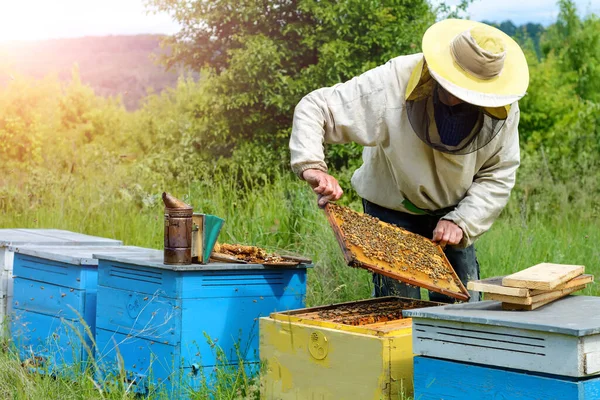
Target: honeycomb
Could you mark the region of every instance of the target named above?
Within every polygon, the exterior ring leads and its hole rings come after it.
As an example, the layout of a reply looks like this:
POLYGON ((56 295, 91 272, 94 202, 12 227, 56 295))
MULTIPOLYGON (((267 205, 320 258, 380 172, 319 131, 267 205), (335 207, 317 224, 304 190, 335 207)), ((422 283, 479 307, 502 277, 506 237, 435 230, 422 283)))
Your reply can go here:
POLYGON ((362 261, 356 249, 360 249, 369 260, 378 260, 387 265, 395 275, 403 275, 416 271, 423 273, 436 285, 444 281, 448 283, 455 283, 460 287, 460 282, 456 282, 454 271, 448 262, 440 247, 430 240, 422 236, 383 222, 376 218, 369 215, 356 212, 348 208, 329 203, 328 210, 333 216, 340 230, 347 247, 356 261, 362 261))
POLYGON ((384 302, 370 303, 342 304, 332 309, 322 310, 317 313, 319 320, 355 326, 359 326, 402 319, 402 310, 425 307, 432 304, 417 300, 411 301, 401 301, 392 300, 384 302))
POLYGON ((237 244, 219 244, 215 246, 215 251, 222 254, 225 254, 250 263, 280 263, 285 262, 284 258, 275 253, 269 253, 264 249, 254 246, 249 246, 237 244))

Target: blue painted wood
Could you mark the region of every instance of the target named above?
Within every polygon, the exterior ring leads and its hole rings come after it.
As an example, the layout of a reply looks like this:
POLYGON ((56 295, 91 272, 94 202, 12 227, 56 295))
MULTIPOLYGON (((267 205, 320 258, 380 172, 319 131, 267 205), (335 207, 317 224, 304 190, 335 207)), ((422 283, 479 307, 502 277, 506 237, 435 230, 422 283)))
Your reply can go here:
MULTIPOLYGON (((182 356, 179 352, 181 346, 172 346, 132 336, 107 331, 103 329, 97 329, 97 341, 103 345, 97 347, 102 356, 97 356, 97 362, 100 368, 96 372, 96 379, 104 385, 109 382, 113 384, 124 377, 131 386, 131 392, 147 395, 151 393, 166 390, 169 394, 169 398, 185 399, 191 397, 197 398, 199 389, 205 387, 212 388, 219 378, 218 373, 228 374, 228 379, 240 372, 237 364, 219 363, 218 368, 211 366, 203 366, 200 362, 181 367, 180 360, 182 356), (115 361, 118 357, 122 357, 124 371, 120 373, 118 365, 115 361), (125 356, 122 348, 128 348, 132 351, 125 356)), ((260 369, 260 363, 245 363, 243 372, 248 376, 254 376, 260 369)), ((186 351, 195 351, 190 347, 186 351)))
POLYGON ((181 328, 182 300, 164 296, 159 292, 153 295, 133 290, 125 290, 99 286, 97 308, 99 312, 97 320, 98 327, 114 332, 124 333, 133 336, 175 345, 181 341, 181 328))
POLYGON ((414 358, 414 396, 415 400, 535 400, 596 400, 600 398, 600 378, 586 379, 569 378, 552 375, 533 374, 520 371, 469 364, 419 356, 414 358))
POLYGON ((38 372, 54 374, 64 374, 71 375, 85 367, 85 361, 89 358, 88 349, 93 352, 92 339, 86 331, 83 323, 77 320, 72 320, 16 309, 11 324, 12 341, 18 351, 21 358, 26 364, 35 368, 38 372))
MULTIPOLYGON (((69 288, 82 289, 97 286, 97 265, 77 266, 71 264, 54 261, 22 254, 15 253, 13 274, 16 277, 24 278, 39 282, 49 283, 69 288)), ((58 252, 61 247, 56 247, 58 252)))
POLYGON ((85 309, 85 304, 87 291, 80 289, 75 289, 18 277, 14 279, 14 293, 15 301, 14 308, 59 317, 63 317, 69 319, 78 319, 82 317, 85 309))
MULTIPOLYGON (((76 251, 68 246, 41 247, 37 257, 32 255, 36 249, 28 249, 23 252, 17 251, 14 255, 14 291, 13 304, 15 315, 10 324, 11 336, 22 358, 26 359, 39 358, 45 360, 44 368, 53 373, 68 372, 74 368, 85 368, 88 357, 87 347, 93 350, 92 346, 96 323, 97 275, 97 260, 92 258, 92 247, 82 247, 76 251), (89 327, 89 335, 85 330, 89 327)), ((107 252, 111 248, 102 248, 107 252)), ((114 250, 122 248, 118 245, 114 250)))
POLYGON ((128 374, 139 377, 147 385, 161 385, 174 380, 183 384, 177 386, 179 392, 184 387, 196 387, 198 371, 224 364, 236 366, 240 358, 249 363, 258 363, 258 318, 274 312, 301 308, 305 307, 306 279, 306 268, 287 267, 266 268, 261 265, 253 269, 246 265, 239 265, 243 269, 235 270, 236 264, 222 264, 217 268, 197 269, 182 271, 133 263, 145 257, 138 255, 134 258, 107 257, 100 255, 98 268, 97 359, 102 360, 100 375, 106 376, 118 369, 117 353, 121 356, 128 374))

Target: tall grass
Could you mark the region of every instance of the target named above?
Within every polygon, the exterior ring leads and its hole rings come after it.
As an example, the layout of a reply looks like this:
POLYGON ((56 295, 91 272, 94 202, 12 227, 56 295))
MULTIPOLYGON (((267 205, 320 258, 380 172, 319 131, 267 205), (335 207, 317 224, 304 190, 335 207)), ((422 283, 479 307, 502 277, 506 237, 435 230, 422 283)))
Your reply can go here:
MULTIPOLYGON (((342 254, 323 213, 316 205, 316 197, 305 184, 289 173, 280 173, 268 180, 248 174, 219 175, 184 186, 147 187, 124 181, 118 170, 108 170, 96 179, 73 179, 47 186, 42 194, 38 189, 32 194, 27 187, 19 189, 24 201, 1 202, 0 227, 57 228, 119 239, 126 244, 162 249, 163 219, 162 191, 168 191, 193 205, 195 211, 217 215, 227 220, 219 238, 220 242, 254 244, 275 251, 300 254, 314 259, 314 267, 308 272, 307 301, 308 306, 369 298, 371 294, 371 276, 368 272, 346 266, 342 254)), ((596 275, 599 271, 600 249, 596 244, 600 241, 599 217, 595 208, 582 206, 586 204, 597 204, 593 192, 564 183, 550 186, 541 181, 532 190, 525 180, 516 191, 502 216, 476 245, 483 277, 502 275, 522 269, 540 262, 553 262, 586 265, 586 272, 596 275)), ((6 346, 0 356, 0 394, 1 398, 34 399, 113 399, 131 397, 124 388, 106 392, 96 385, 92 375, 88 374, 75 381, 50 378, 28 373, 6 346)), ((256 382, 247 377, 223 374, 222 385, 215 388, 203 388, 196 398, 253 398, 257 392, 256 382)), ((343 201, 361 212, 360 203, 351 194, 343 201)), ((599 295, 598 285, 592 284, 583 293, 589 295, 599 295)), ((154 398, 165 397, 158 393, 154 398)))

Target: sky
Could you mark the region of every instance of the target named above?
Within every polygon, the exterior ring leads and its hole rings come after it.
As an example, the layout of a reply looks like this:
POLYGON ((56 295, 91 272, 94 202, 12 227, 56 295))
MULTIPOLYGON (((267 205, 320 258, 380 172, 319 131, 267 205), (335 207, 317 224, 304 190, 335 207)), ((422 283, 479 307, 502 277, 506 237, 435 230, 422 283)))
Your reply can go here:
MULTIPOLYGON (((469 18, 475 20, 480 21, 485 20, 495 22, 501 22, 507 20, 511 20, 515 25, 519 25, 529 22, 539 23, 546 26, 556 21, 559 9, 556 0, 474 0, 467 11, 469 18)), ((600 15, 600 0, 574 0, 578 10, 582 16, 592 13, 600 15)), ((461 0, 444 0, 446 4, 451 5, 459 4, 461 0)), ((442 0, 435 0, 431 2, 438 3, 442 0)))
MULTIPOLYGON (((145 0, 0 0, 0 41, 31 40, 88 36, 98 36, 124 34, 158 33, 171 34, 178 30, 178 26, 168 14, 155 15, 146 13, 145 0)), ((510 19, 517 25, 528 22, 535 22, 547 25, 555 21, 558 11, 556 0, 474 0, 468 11, 469 18, 476 20, 487 20, 499 22, 510 19)), ((590 11, 600 15, 600 0, 575 0, 580 12, 584 15, 590 11)), ((459 4, 461 0, 444 0, 449 5, 459 4)), ((431 0, 435 3, 441 0, 431 0)))
POLYGON ((145 5, 145 0, 0 0, 0 41, 17 40, 32 40, 88 36, 100 36, 118 34, 160 33, 171 34, 177 31, 178 27, 167 14, 157 15, 148 14, 145 5))

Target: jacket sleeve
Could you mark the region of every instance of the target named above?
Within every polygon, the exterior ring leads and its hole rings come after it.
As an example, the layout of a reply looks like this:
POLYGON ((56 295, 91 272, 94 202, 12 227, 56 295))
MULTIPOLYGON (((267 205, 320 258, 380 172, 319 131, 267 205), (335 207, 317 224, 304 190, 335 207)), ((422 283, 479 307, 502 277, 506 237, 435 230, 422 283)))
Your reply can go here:
POLYGON ((490 228, 506 205, 515 182, 516 171, 520 164, 520 155, 518 129, 519 116, 518 105, 511 122, 507 122, 505 135, 506 139, 495 154, 485 163, 475 176, 473 182, 462 201, 458 205, 455 210, 445 215, 442 219, 449 220, 457 224, 463 231, 464 235, 459 247, 466 247, 472 244, 484 233, 490 228))
POLYGON ((291 136, 289 144, 291 153, 291 165, 293 172, 300 176, 304 170, 314 168, 327 172, 327 167, 324 157, 324 143, 342 143, 355 142, 363 146, 374 146, 381 140, 385 130, 383 118, 386 105, 384 81, 390 76, 391 67, 388 63, 364 73, 346 82, 331 87, 318 89, 305 96, 298 104, 295 109, 291 136))

